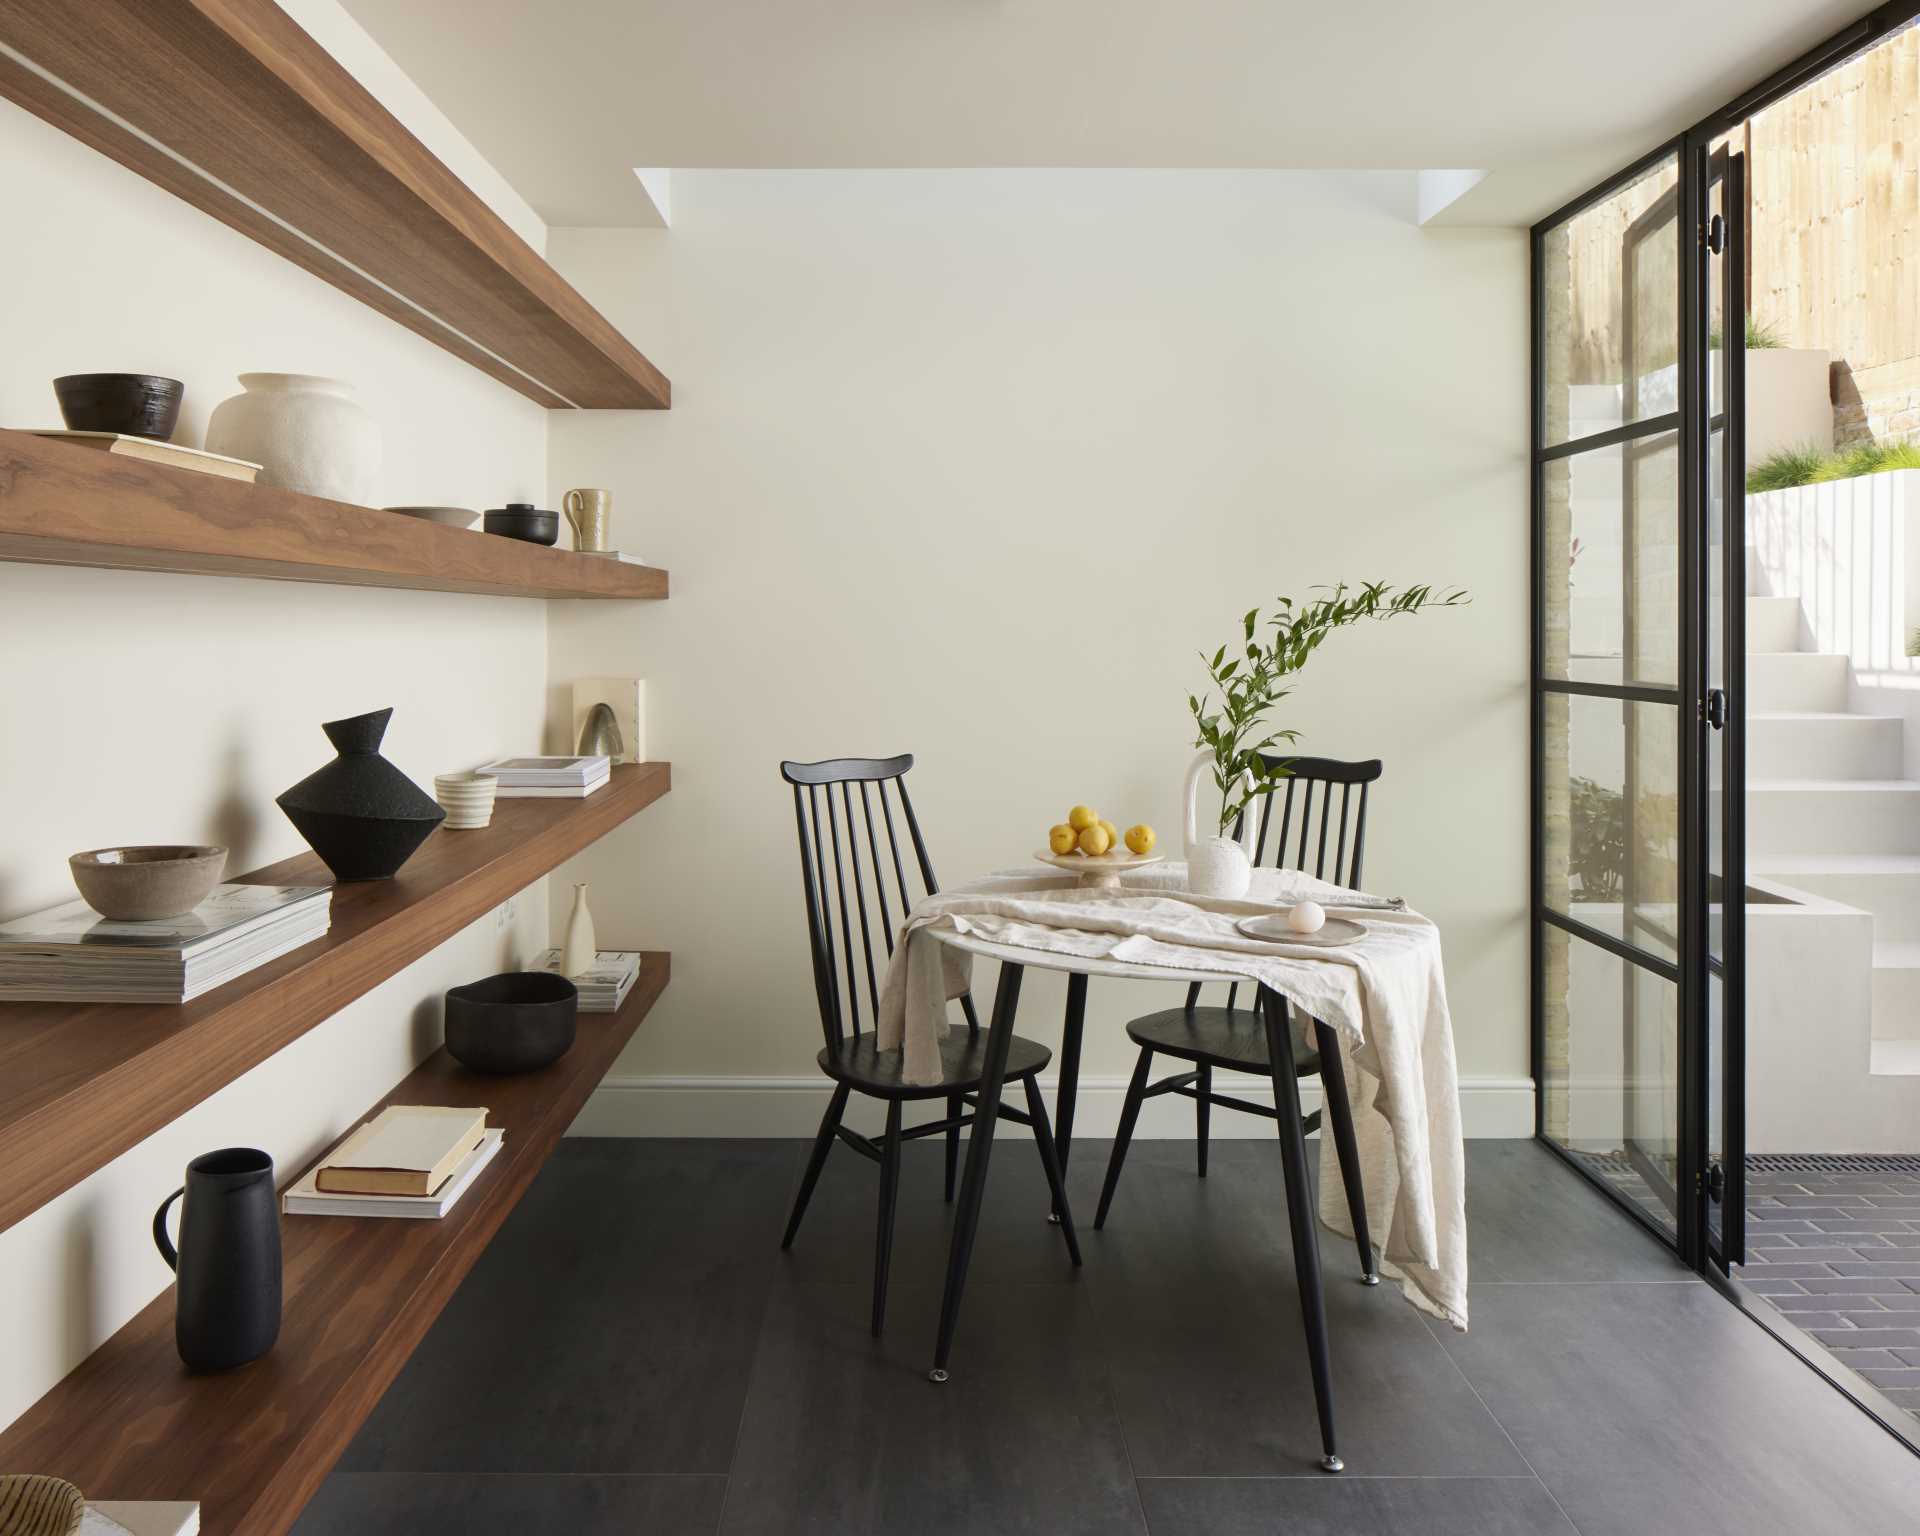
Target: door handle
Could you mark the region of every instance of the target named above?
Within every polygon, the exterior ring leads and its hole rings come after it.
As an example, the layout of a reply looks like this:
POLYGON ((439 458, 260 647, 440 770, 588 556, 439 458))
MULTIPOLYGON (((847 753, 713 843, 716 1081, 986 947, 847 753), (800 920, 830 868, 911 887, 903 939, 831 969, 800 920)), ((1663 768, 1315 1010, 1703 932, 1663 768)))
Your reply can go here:
POLYGON ((1713 730, 1721 730, 1726 727, 1728 720, 1728 705, 1725 690, 1713 688, 1707 692, 1705 712, 1707 722, 1713 730))

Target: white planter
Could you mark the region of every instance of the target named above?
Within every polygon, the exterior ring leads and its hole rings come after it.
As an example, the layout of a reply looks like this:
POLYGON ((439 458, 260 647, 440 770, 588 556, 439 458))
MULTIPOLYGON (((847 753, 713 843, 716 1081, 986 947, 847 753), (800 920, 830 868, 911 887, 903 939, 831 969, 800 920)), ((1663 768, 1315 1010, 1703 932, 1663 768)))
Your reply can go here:
POLYGON ((206 450, 261 463, 260 483, 310 495, 364 505, 376 504, 383 443, 377 422, 358 404, 352 385, 340 380, 299 374, 251 373, 239 375, 245 392, 219 404, 208 419, 206 450))

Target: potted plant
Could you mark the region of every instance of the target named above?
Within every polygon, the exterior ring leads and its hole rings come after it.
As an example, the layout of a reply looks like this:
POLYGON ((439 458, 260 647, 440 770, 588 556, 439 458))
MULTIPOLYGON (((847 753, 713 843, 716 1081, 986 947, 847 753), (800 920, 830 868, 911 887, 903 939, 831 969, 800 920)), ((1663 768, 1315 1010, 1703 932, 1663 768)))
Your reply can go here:
POLYGON ((1286 763, 1269 755, 1272 747, 1297 740, 1294 730, 1266 728, 1272 709, 1292 691, 1281 685, 1299 672, 1331 632, 1365 620, 1385 620, 1431 608, 1459 606, 1471 600, 1460 588, 1442 592, 1425 583, 1396 590, 1380 581, 1349 589, 1345 583, 1312 589, 1323 594, 1298 604, 1290 597, 1279 597, 1262 642, 1258 607, 1245 613, 1238 653, 1230 657, 1225 644, 1203 662, 1220 696, 1217 706, 1211 692, 1188 696, 1201 751, 1189 770, 1186 788, 1186 851, 1190 887, 1196 894, 1233 898, 1243 895, 1250 884, 1254 818, 1243 816, 1249 804, 1287 776, 1286 763), (1221 801, 1216 837, 1200 837, 1198 806, 1201 779, 1210 772, 1221 801))

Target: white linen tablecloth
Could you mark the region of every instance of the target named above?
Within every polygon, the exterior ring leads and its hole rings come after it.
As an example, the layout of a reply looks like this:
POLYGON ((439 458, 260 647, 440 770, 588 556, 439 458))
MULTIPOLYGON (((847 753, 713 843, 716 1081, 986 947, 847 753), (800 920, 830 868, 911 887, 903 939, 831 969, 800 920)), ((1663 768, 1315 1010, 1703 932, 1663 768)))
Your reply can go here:
MULTIPOLYGON (((935 939, 937 928, 1048 954, 1238 976, 1283 994, 1302 1012, 1333 1027, 1340 1039, 1370 1223, 1387 1272, 1413 1303, 1464 1331, 1468 1320, 1464 1157, 1455 1059, 1437 926, 1412 911, 1338 910, 1365 929, 1364 937, 1346 946, 1322 947, 1249 939, 1234 928, 1236 919, 1311 898, 1332 909, 1358 894, 1291 871, 1256 869, 1248 897, 1228 902, 1187 893, 1185 865, 1172 861, 1131 874, 1120 889, 1082 889, 1071 874, 1008 872, 952 888, 917 902, 902 928, 880 997, 878 1045, 904 1051, 905 1080, 921 1085, 941 1081, 938 1043, 947 1028, 947 1003, 970 989, 971 956, 935 939)), ((1336 1158, 1320 1158, 1320 1220, 1353 1237, 1336 1158)))

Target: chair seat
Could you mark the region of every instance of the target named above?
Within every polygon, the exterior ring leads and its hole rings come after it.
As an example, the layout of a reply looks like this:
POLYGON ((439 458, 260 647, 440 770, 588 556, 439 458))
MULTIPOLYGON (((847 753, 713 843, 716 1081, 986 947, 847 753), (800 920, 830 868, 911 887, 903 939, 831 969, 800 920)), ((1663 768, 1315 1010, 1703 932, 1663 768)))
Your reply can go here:
MULTIPOLYGON (((940 1044, 942 1079, 938 1084, 912 1085, 902 1082, 903 1050, 880 1051, 876 1044, 876 1032, 869 1030, 817 1054, 818 1065, 831 1079, 847 1083, 857 1091, 888 1098, 912 1099, 941 1097, 951 1093, 977 1089, 984 1074, 988 1034, 955 1027, 940 1044)), ((1010 1043, 1004 1080, 1011 1082, 1031 1076, 1044 1069, 1051 1061, 1050 1048, 1015 1034, 1010 1043)))
MULTIPOLYGON (((1126 1026, 1128 1036, 1137 1044, 1168 1055, 1229 1070, 1268 1073, 1270 1063, 1263 1020, 1257 1010, 1240 1008, 1200 1007, 1170 1009, 1135 1019, 1126 1026)), ((1297 1026, 1292 1030, 1295 1071, 1299 1075, 1317 1074, 1321 1065, 1318 1052, 1304 1041, 1297 1026)))

